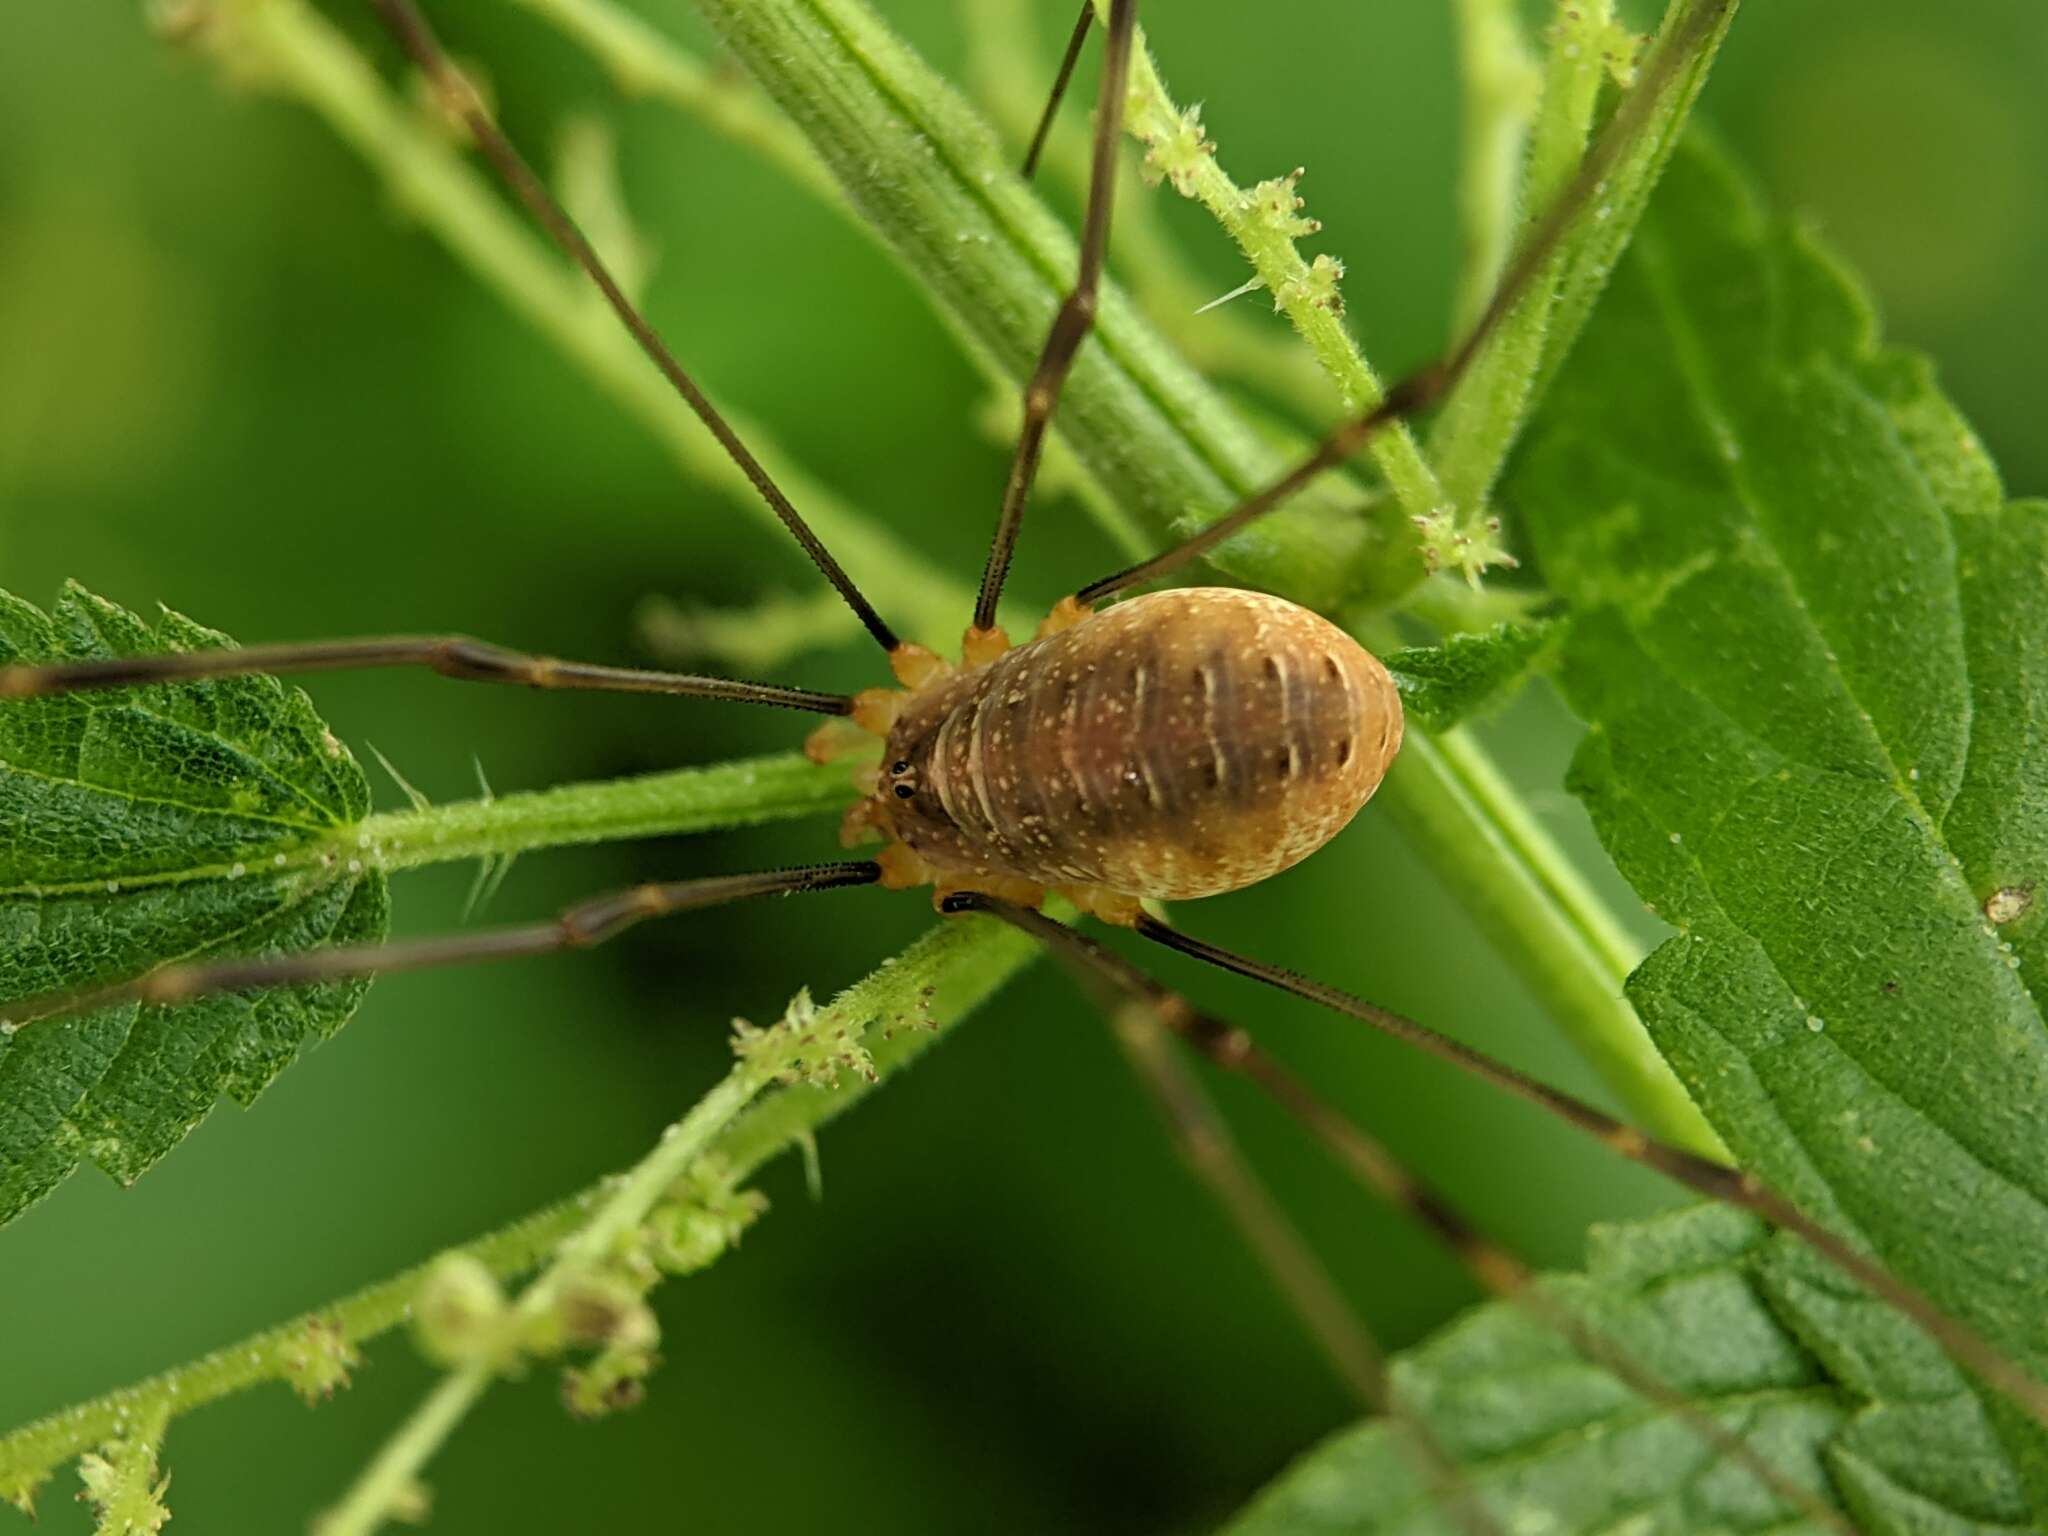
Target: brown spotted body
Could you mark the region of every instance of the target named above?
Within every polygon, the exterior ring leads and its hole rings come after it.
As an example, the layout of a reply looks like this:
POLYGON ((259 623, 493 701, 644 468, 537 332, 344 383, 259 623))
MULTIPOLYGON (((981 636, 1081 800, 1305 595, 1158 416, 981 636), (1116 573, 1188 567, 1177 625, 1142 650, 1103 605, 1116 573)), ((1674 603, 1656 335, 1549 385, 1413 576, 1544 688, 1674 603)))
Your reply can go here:
POLYGON ((1403 712, 1386 669, 1346 634, 1315 614, 1277 597, 1231 589, 1195 588, 1137 597, 959 672, 942 672, 898 698, 879 777, 856 819, 900 841, 904 881, 936 880, 942 890, 1020 885, 1060 889, 1105 915, 1135 915, 1135 898, 1186 899, 1239 889, 1292 866, 1333 837, 1374 793, 1401 741, 1403 712))

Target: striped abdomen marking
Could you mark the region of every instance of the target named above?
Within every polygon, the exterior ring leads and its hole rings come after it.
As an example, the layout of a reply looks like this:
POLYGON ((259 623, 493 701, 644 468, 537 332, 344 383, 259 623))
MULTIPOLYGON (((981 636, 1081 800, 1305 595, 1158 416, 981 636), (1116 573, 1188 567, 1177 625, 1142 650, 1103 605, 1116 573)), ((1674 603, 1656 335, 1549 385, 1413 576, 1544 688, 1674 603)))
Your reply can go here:
POLYGON ((1242 888, 1296 863, 1339 831, 1374 792, 1401 741, 1402 717, 1397 692, 1381 663, 1325 619, 1279 598, 1234 589, 1164 591, 1130 600, 929 689, 912 701, 890 734, 882 791, 899 837, 943 872, 1008 875, 1044 885, 1093 885, 1136 896, 1188 898, 1242 888), (913 794, 894 798, 898 781, 913 794))

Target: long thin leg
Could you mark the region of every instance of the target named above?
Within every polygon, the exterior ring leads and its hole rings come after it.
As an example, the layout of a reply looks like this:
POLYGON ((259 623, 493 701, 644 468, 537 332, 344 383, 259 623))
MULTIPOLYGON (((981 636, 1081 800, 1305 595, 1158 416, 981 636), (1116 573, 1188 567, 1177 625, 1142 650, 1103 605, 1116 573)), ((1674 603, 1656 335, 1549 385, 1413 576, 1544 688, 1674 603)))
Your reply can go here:
POLYGON ((1078 17, 1069 39, 1046 103, 1035 129, 1021 168, 1021 175, 1027 181, 1032 178, 1058 110, 1069 85, 1094 17, 1093 0, 1082 0, 1078 17))
MULTIPOLYGON (((1169 1047, 1167 1028, 1154 1003, 1099 997, 1112 1022, 1114 1035, 1143 1084, 1151 1091, 1183 1159, 1216 1199, 1339 1374, 1366 1408, 1384 1415, 1410 1437, 1433 1482, 1433 1491, 1448 1503, 1473 1536, 1506 1536, 1426 1425, 1401 1403, 1388 1372, 1384 1353, 1368 1327, 1344 1299, 1334 1279, 1251 1167, 1200 1085, 1169 1047)), ((1083 981, 1100 980, 1084 972, 1083 981)))
POLYGON ((1110 1019, 1114 1037, 1159 1107, 1171 1136, 1189 1167, 1211 1192, 1340 1375, 1368 1410, 1381 1414, 1410 1439, 1436 1493, 1472 1536, 1506 1536, 1428 1425, 1406 1407, 1393 1386, 1383 1352, 1371 1332, 1344 1299, 1332 1277, 1250 1167, 1206 1095, 1168 1045, 1173 1022, 1163 1015, 1156 996, 1138 995, 1099 968, 1075 963, 1051 935, 1072 933, 1038 913, 995 900, 964 895, 945 904, 948 912, 984 910, 1048 942, 1110 1019))
POLYGON ((1151 558, 1085 586, 1075 595, 1082 604, 1095 604, 1133 586, 1159 578, 1209 551, 1255 520, 1285 503, 1322 473, 1345 462, 1388 427, 1441 401, 1456 385, 1497 328, 1530 287, 1654 112, 1665 88, 1737 0, 1697 0, 1692 9, 1670 29, 1569 184, 1528 235, 1502 275, 1490 302, 1464 338, 1450 353, 1399 380, 1376 406, 1328 433, 1302 462, 1195 534, 1151 558))
POLYGON ((991 630, 1042 451, 1045 434, 1080 345, 1093 326, 1110 227, 1124 100, 1135 25, 1136 0, 1112 0, 1101 80, 1089 187, 1076 283, 1057 311, 1036 367, 1024 393, 1024 417, 976 605, 973 628, 985 632, 991 630))
POLYGON ((1166 1032, 1151 1007, 1109 1001, 1115 1037, 1139 1079, 1151 1093, 1184 1160, 1228 1214, 1280 1292, 1288 1300, 1341 1379, 1367 1406, 1376 1406, 1387 1393, 1385 1358, 1367 1326, 1353 1312, 1325 1267, 1247 1163, 1230 1132, 1201 1087, 1170 1048, 1166 1032))
POLYGON ((1257 1045, 1243 1030, 1200 1011, 1112 950, 1035 911, 974 892, 947 897, 944 911, 985 911, 1038 938, 1070 965, 1117 988, 1133 1002, 1150 1008, 1164 1025, 1215 1064, 1249 1079, 1309 1129, 1358 1182, 1435 1233, 1488 1292, 1521 1306, 1634 1391, 1685 1422, 1690 1430, 1721 1454, 1739 1462, 1763 1484, 1814 1519, 1846 1536, 1855 1536, 1856 1527, 1740 1439, 1538 1287, 1522 1262, 1473 1226, 1450 1201, 1400 1164, 1393 1154, 1257 1045))
POLYGON ((1135 930, 1146 938, 1217 967, 1320 1004, 1425 1051, 1548 1112, 1622 1155, 1704 1196, 1746 1210, 1795 1235, 1876 1296, 1911 1317, 1952 1355, 2048 1426, 2048 1386, 2022 1370, 1973 1329, 1943 1312, 1931 1299, 1799 1209, 1789 1199, 1751 1175, 1652 1138, 1587 1103, 1537 1081, 1411 1019, 1333 987, 1215 946, 1141 915, 1135 930))
POLYGON ((737 465, 771 509, 881 647, 892 652, 899 644, 896 636, 764 468, 629 299, 583 233, 497 125, 473 87, 450 60, 413 0, 368 0, 424 74, 451 113, 463 123, 503 181, 560 248, 589 275, 634 340, 737 465))
POLYGON ((850 697, 756 682, 573 662, 519 652, 460 635, 380 637, 298 644, 279 644, 50 664, 19 663, 0 666, 0 700, 32 698, 66 692, 218 677, 385 667, 423 667, 456 680, 519 685, 533 688, 666 695, 761 704, 831 715, 849 715, 855 703, 850 697))
POLYGON ((6 1005, 0 1034, 9 1034, 43 1019, 129 1002, 166 1006, 220 993, 259 990, 592 947, 646 920, 764 895, 789 894, 874 884, 881 878, 880 866, 868 861, 846 861, 750 874, 641 885, 581 902, 563 910, 552 920, 437 938, 383 944, 329 947, 294 954, 264 955, 165 965, 131 980, 92 990, 45 994, 6 1005))

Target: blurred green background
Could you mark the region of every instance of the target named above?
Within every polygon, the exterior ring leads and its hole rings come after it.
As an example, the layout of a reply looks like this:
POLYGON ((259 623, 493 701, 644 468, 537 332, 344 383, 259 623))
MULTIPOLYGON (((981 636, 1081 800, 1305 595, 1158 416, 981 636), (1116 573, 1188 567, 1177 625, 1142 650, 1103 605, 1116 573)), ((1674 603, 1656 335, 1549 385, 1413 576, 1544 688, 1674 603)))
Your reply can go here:
MULTIPOLYGON (((635 605, 651 593, 723 603, 806 586, 801 562, 728 503, 677 477, 659 451, 412 227, 322 125, 169 49, 127 5, 13 5, 0 22, 0 584, 42 602, 68 574, 136 607, 162 600, 248 640, 445 627, 568 655, 632 659, 635 605)), ((434 1466, 435 1529, 1185 1530, 1212 1521, 1352 1408, 1216 1212, 1185 1176, 1103 1029, 1060 976, 1040 966, 915 1073, 825 1136, 821 1204, 787 1164, 764 1181, 777 1207, 729 1261, 658 1293, 668 1360, 639 1411, 593 1427, 565 1419, 548 1374, 496 1391, 434 1466)), ((286 1075, 250 1113, 225 1109, 131 1191, 87 1170, 0 1236, 0 1423, 9 1424, 180 1360, 382 1275, 628 1163, 719 1071, 730 1016, 772 1017, 798 984, 834 991, 932 921, 924 896, 861 892, 697 917, 567 960, 386 981, 350 1028, 286 1075)), ((2048 30, 2036 0, 1929 8, 1917 0, 1778 0, 1746 8, 1703 110, 1783 205, 1806 212, 1872 281, 1893 337, 1929 349, 2019 492, 2048 488, 2048 441, 2039 432, 2048 252, 2048 30)), ((713 391, 773 427, 799 461, 971 581, 1004 459, 974 423, 984 391, 907 281, 845 224, 734 148, 656 105, 621 105, 569 45, 499 0, 437 5, 451 41, 487 66, 514 129, 542 144, 567 110, 597 108, 618 125, 629 199, 660 254, 651 309, 713 391)), ((1150 8, 1161 65, 1244 181, 1306 162, 1319 241, 1348 261, 1350 312, 1376 362, 1398 369, 1442 342, 1455 259, 1453 39, 1441 0, 1291 0, 1284 30, 1265 6, 1187 2, 1150 8)), ((1414 858, 1370 812, 1323 855, 1267 887, 1202 908, 1201 931, 1378 997, 1582 1090, 1589 1080, 1414 858)), ((1544 1263, 1574 1263, 1587 1221, 1653 1209, 1668 1196, 1523 1113, 1322 1018, 1207 974, 1170 970, 1204 1001, 1244 1019, 1501 1234, 1544 1263)), ((471 794, 473 753, 501 791, 789 746, 801 724, 686 703, 546 697, 372 674, 320 680, 315 697, 345 740, 378 747, 437 799, 471 794)), ((354 1388, 312 1414, 272 1387, 176 1423, 167 1450, 179 1530, 289 1531, 338 1490, 431 1379, 402 1339, 377 1346, 354 1388)), ((1377 1328, 1406 1342, 1470 1302, 1467 1281, 1419 1235, 1358 1198, 1290 1124, 1219 1084, 1244 1139, 1377 1328)), ((504 919, 635 877, 747 868, 831 849, 828 825, 526 858, 495 903, 504 919)), ((1591 847, 1559 780, 1574 728, 1541 696, 1486 729, 1539 810, 1580 850, 1591 847)), ((1049 503, 1026 543, 1016 590, 1044 602, 1111 558, 1076 507, 1049 503)), ((418 933, 458 922, 467 869, 404 877, 399 924, 418 933)), ((963 53, 952 0, 884 0, 882 9, 950 71, 963 53)), ((852 648, 795 663, 793 681, 854 687, 875 679, 870 655, 852 648)), ((1220 235, 1172 210, 1217 293, 1242 275, 1220 235)), ((44 1530, 85 1529, 67 1473, 44 1496, 44 1530)), ((637 10, 694 39, 686 0, 641 0, 637 10)), ((1046 5, 1044 76, 1069 4, 1046 5)))

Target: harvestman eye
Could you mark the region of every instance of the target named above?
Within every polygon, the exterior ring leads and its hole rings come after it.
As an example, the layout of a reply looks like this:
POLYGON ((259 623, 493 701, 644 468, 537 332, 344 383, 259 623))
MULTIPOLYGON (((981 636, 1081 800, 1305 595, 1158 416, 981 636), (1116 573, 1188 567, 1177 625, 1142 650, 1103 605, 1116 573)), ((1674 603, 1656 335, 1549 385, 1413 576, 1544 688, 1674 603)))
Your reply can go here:
MULTIPOLYGON (((1355 453, 1389 425, 1442 400, 1530 284, 1732 0, 1694 0, 1679 11, 1570 185, 1530 230, 1478 322, 1450 354, 1389 390, 1384 402, 1331 432, 1303 461, 1193 536, 1062 601, 1038 638, 1013 646, 994 618, 1065 378, 1095 324, 1135 25, 1136 0, 1111 0, 1076 281, 1059 306, 1023 395, 1024 421, 1000 499, 994 536, 958 667, 901 641, 638 312, 451 63, 411 0, 370 0, 536 221, 593 280, 636 341, 732 457, 886 655, 904 687, 850 697, 779 685, 556 661, 453 636, 364 640, 0 669, 0 700, 183 679, 366 666, 421 666, 464 681, 678 695, 846 716, 876 739, 848 829, 884 837, 877 858, 648 886, 582 903, 547 923, 436 940, 172 966, 95 992, 33 998, 13 1010, 16 1024, 130 999, 156 1002, 595 944, 644 919, 759 895, 866 885, 929 886, 942 913, 982 912, 1027 933, 1225 1068, 1244 1074, 1297 1115, 1364 1184, 1444 1237, 1486 1289, 1519 1300, 1593 1358, 1825 1525, 1847 1524, 1679 1395, 1528 1284, 1527 1270, 1237 1029, 1198 1010, 1117 953, 1037 910, 1053 893, 1148 940, 1323 1005, 1403 1040, 1534 1105, 1696 1192, 1746 1209, 1800 1238, 1927 1331, 1993 1386, 2048 1424, 2048 1389, 1783 1196, 1744 1175, 1640 1134, 1598 1110, 1352 995, 1191 938, 1145 914, 1143 901, 1202 897, 1251 886, 1308 856, 1337 833, 1369 800, 1401 746, 1402 704, 1385 668, 1337 625, 1284 599, 1234 589, 1193 587, 1150 593, 1095 612, 1095 604, 1182 567, 1355 453), (921 760, 931 795, 899 782, 921 760), (1117 781, 1145 786, 1144 795, 1115 795, 1117 781)), ((1418 1451, 1456 1489, 1456 1468, 1388 1391, 1370 1341, 1324 1319, 1309 1325, 1361 1394, 1414 1431, 1418 1451)), ((1046 115, 1049 119, 1094 16, 1084 5, 1046 115)), ((1474 1500, 1466 1523, 1495 1529, 1474 1500)))

